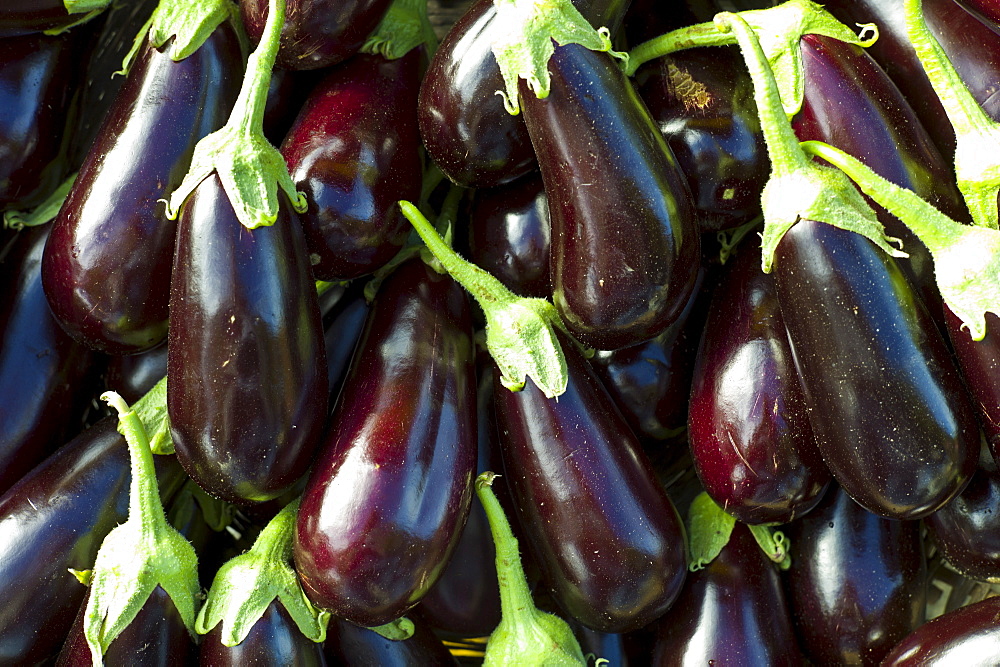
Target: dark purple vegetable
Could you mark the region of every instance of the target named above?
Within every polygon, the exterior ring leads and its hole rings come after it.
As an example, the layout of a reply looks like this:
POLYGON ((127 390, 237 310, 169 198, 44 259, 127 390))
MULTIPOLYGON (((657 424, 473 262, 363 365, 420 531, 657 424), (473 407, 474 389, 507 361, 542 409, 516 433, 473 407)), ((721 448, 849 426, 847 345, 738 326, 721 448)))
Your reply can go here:
POLYGON ((930 621, 918 628, 898 644, 881 664, 887 667, 950 667, 954 665, 980 665, 984 667, 1000 663, 1000 626, 997 622, 1000 617, 1000 597, 991 597, 974 604, 960 608, 930 621))
POLYGON ((986 24, 991 26, 995 31, 1000 24, 1000 4, 992 0, 955 0, 959 5, 982 20, 986 24))
POLYGON ((695 365, 689 409, 688 430, 693 463, 707 493, 720 506, 741 521, 752 524, 787 523, 816 506, 831 479, 814 440, 777 299, 773 276, 761 272, 759 248, 745 243, 715 292, 695 365))
POLYGON ((411 228, 396 205, 400 199, 418 199, 421 186, 421 165, 415 109, 423 51, 416 48, 397 60, 388 60, 379 55, 361 54, 329 73, 312 92, 282 144, 282 152, 296 187, 307 195, 309 209, 301 216, 316 278, 324 280, 345 280, 371 273, 391 259, 403 245, 411 228))
POLYGON ((330 621, 324 652, 329 665, 377 665, 381 667, 454 667, 457 663, 443 643, 436 637, 429 627, 418 619, 414 619, 415 630, 413 636, 406 640, 400 641, 389 640, 371 630, 335 618, 330 621))
POLYGON ((539 161, 548 199, 552 227, 550 264, 554 304, 569 330, 583 342, 599 349, 615 349, 654 337, 678 318, 694 289, 700 260, 700 241, 688 189, 663 138, 629 81, 608 54, 594 52, 573 43, 557 48, 548 65, 552 79, 551 94, 540 100, 524 86, 521 95, 525 120, 539 161))
POLYGON ((91 152, 53 225, 43 261, 43 282, 53 313, 72 337, 96 349, 114 354, 129 354, 149 349, 166 339, 168 298, 176 225, 165 217, 162 199, 181 183, 196 141, 222 125, 237 95, 241 71, 239 42, 231 25, 225 22, 191 55, 178 63, 147 44, 142 50, 103 125, 91 152))
POLYGON ((295 563, 307 595, 318 606, 352 622, 367 626, 386 624, 411 609, 436 581, 450 556, 469 511, 476 451, 475 392, 470 308, 464 292, 450 277, 436 274, 417 260, 399 267, 380 287, 320 454, 309 479, 300 507, 294 552, 295 563))
POLYGON ((786 576, 789 599, 803 649, 816 664, 877 664, 891 649, 893 645, 923 622, 926 597, 926 571, 918 522, 889 520, 878 517, 861 508, 841 488, 834 486, 816 509, 788 527, 792 565, 786 576))
POLYGON ((561 338, 569 373, 569 384, 564 394, 548 400, 530 379, 521 392, 510 392, 499 383, 499 372, 494 372, 497 421, 506 479, 527 543, 523 547, 537 561, 560 606, 570 615, 591 628, 606 632, 623 632, 641 627, 662 615, 678 596, 686 570, 683 526, 672 503, 658 483, 635 438, 609 396, 573 343, 561 338))
POLYGON ((166 343, 150 350, 134 355, 110 357, 105 376, 105 386, 107 390, 119 393, 130 406, 137 401, 167 374, 167 361, 168 353, 166 343))
POLYGON ((317 296, 308 266, 301 227, 286 201, 282 203, 276 223, 251 230, 241 225, 217 175, 212 175, 199 185, 180 213, 170 302, 171 324, 168 348, 168 407, 177 458, 189 473, 207 492, 227 501, 245 504, 273 499, 285 492, 307 471, 327 413, 326 365, 317 296))
POLYGON ((6 0, 0 8, 0 38, 5 38, 57 29, 66 27, 82 18, 81 14, 72 15, 68 13, 63 0, 6 0))
POLYGON ((283 606, 275 600, 270 603, 263 615, 253 626, 248 636, 234 647, 227 647, 221 642, 223 624, 218 625, 202 639, 200 651, 200 664, 209 667, 240 667, 247 665, 264 667, 292 665, 299 667, 318 667, 326 665, 321 645, 305 637, 297 627, 283 606))
POLYGON ((994 313, 986 313, 986 333, 982 341, 973 340, 967 329, 963 329, 962 321, 950 310, 945 308, 945 321, 956 359, 979 415, 980 423, 995 461, 1000 460, 1000 320, 994 313))
POLYGON ((364 285, 356 283, 351 284, 347 291, 339 298, 336 304, 328 309, 322 308, 325 294, 320 296, 323 323, 328 385, 330 392, 329 407, 334 407, 348 370, 350 361, 364 327, 370 307, 363 293, 364 285))
POLYGON ((693 664, 726 665, 802 665, 804 661, 797 642, 777 571, 744 525, 737 523, 727 544, 716 558, 702 570, 691 574, 675 606, 658 624, 659 631, 653 651, 652 664, 659 666, 693 664))
POLYGON ((924 519, 931 538, 938 549, 952 567, 967 577, 987 581, 1000 581, 1000 474, 992 465, 990 470, 980 467, 975 473, 966 489, 948 504, 924 519))

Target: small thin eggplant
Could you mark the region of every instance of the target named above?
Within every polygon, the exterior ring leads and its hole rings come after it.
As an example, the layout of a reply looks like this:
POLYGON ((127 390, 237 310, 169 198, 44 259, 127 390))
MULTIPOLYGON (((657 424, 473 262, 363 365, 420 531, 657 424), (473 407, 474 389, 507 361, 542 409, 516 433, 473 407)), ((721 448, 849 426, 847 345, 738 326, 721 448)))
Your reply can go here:
POLYGON ((996 623, 1000 614, 1000 597, 991 597, 977 603, 960 608, 932 620, 918 628, 898 644, 881 664, 885 667, 950 667, 956 665, 987 667, 1000 663, 1000 626, 996 623))
POLYGON ((924 519, 929 535, 947 562, 956 570, 966 577, 989 582, 1000 582, 1000 510, 1000 475, 994 466, 990 471, 981 466, 975 473, 966 489, 950 503, 924 519))
POLYGON ((457 542, 471 505, 472 479, 476 463, 476 406, 470 307, 463 291, 450 277, 438 275, 415 259, 398 268, 382 285, 374 303, 328 432, 302 498, 294 549, 295 564, 307 595, 318 606, 354 623, 371 627, 394 621, 418 603, 438 578, 457 542))
POLYGON ((300 667, 322 667, 326 665, 321 645, 305 637, 296 625, 282 604, 275 600, 268 605, 263 615, 253 626, 249 634, 242 642, 232 647, 225 646, 222 641, 223 624, 219 624, 203 638, 200 649, 200 664, 206 667, 240 667, 244 665, 253 665, 261 667, 278 667, 289 665, 300 667))

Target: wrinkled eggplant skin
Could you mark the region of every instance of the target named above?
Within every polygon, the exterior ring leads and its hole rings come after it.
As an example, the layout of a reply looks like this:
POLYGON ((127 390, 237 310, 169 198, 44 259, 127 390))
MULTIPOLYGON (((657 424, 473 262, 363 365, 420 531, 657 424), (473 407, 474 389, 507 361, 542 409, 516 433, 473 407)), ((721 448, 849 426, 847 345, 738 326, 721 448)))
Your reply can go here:
POLYGON ((712 499, 739 520, 750 524, 787 523, 813 508, 820 500, 831 479, 814 440, 779 306, 773 276, 761 272, 759 249, 748 243, 731 264, 717 289, 705 327, 693 375, 689 408, 688 431, 692 458, 699 477, 712 499))
POLYGON ((263 615, 252 627, 246 638, 234 647, 227 647, 222 642, 222 622, 202 638, 200 650, 200 664, 206 667, 242 667, 249 664, 258 667, 282 667, 288 665, 299 667, 322 667, 326 665, 321 644, 314 642, 303 635, 282 604, 275 600, 268 605, 263 615))
POLYGON ((983 581, 1000 582, 1000 488, 1000 474, 995 470, 988 471, 979 467, 964 491, 947 505, 925 518, 928 533, 940 552, 952 567, 966 577, 983 581))
POLYGON ((445 646, 419 618, 414 618, 415 631, 411 638, 401 641, 388 640, 373 631, 332 617, 323 651, 329 665, 377 665, 381 667, 454 667, 458 664, 445 646))
POLYGON ((47 36, 39 34, 12 38, 0 38, 0 127, 0 209, 19 203, 44 187, 41 181, 42 170, 57 156, 66 120, 66 111, 76 76, 74 49, 80 46, 74 35, 47 36))
POLYGON ((0 38, 5 38, 41 32, 67 26, 81 18, 81 14, 73 15, 68 14, 63 0, 5 0, 0 9, 0 38))
MULTIPOLYGON (((0 498, 0 533, 5 536, 0 553, 0 593, 4 602, 0 607, 0 663, 21 665, 34 663, 56 656, 88 591, 66 570, 70 568, 82 570, 91 568, 104 536, 127 518, 130 472, 128 450, 124 439, 116 430, 117 420, 109 417, 90 428, 55 453, 0 498)), ((156 457, 162 497, 167 498, 183 479, 183 472, 170 457, 156 457)))
POLYGON ((462 289, 450 277, 437 275, 417 260, 399 267, 382 285, 374 303, 320 453, 302 497, 294 548, 295 565, 307 594, 319 607, 367 628, 399 618, 419 602, 440 575, 456 543, 471 506, 472 478, 476 464, 476 392, 470 306, 462 289))
POLYGON ((1000 664, 1000 597, 991 597, 977 603, 956 609, 921 626, 899 643, 881 664, 885 667, 950 667, 957 665, 984 667, 1000 664))
MULTIPOLYGON (((126 665, 137 667, 184 667, 189 664, 195 652, 194 639, 188 631, 175 605, 163 588, 157 585, 132 622, 112 641, 104 655, 104 662, 108 665, 126 665)), ((56 663, 56 667, 90 667, 93 663, 90 649, 84 635, 84 618, 87 603, 85 599, 79 611, 56 663)))
POLYGON ((416 48, 397 60, 388 60, 378 55, 360 54, 328 74, 313 91, 282 144, 282 152, 297 188, 308 196, 308 210, 300 216, 305 231, 315 277, 322 280, 348 280, 374 272, 395 255, 406 240, 411 227, 398 209, 399 199, 416 201, 420 194, 422 169, 415 109, 423 51, 416 48))
MULTIPOLYGON (((310 70, 328 67, 338 63, 357 53, 370 33, 375 29, 392 2, 388 0, 290 0, 287 4, 284 24, 281 33, 276 63, 278 67, 291 70, 310 70)), ((268 13, 268 0, 242 0, 239 4, 243 24, 252 43, 257 46, 263 33, 268 13)))
POLYGON ((266 501, 285 493, 307 470, 324 425, 328 394, 324 343, 315 285, 309 270, 302 230, 287 201, 282 201, 275 225, 249 230, 240 223, 216 174, 200 183, 180 213, 170 304, 172 325, 168 342, 168 409, 177 458, 204 490, 226 501, 242 504, 266 501))
POLYGON ((520 296, 544 298, 550 296, 549 263, 551 240, 548 204, 541 178, 533 173, 513 183, 476 192, 470 220, 469 239, 470 259, 520 296))
POLYGON ((877 517, 856 504, 841 488, 834 486, 816 509, 787 528, 790 541, 792 566, 785 578, 789 599, 803 648, 816 664, 878 664, 895 644, 924 621, 927 571, 921 544, 919 523, 915 521, 895 521, 877 517))
POLYGON ((793 226, 777 245, 774 272, 780 306, 803 389, 812 428, 824 460, 834 477, 857 502, 877 515, 899 519, 917 519, 932 513, 961 492, 975 468, 979 449, 979 432, 965 390, 948 349, 928 313, 893 260, 860 235, 805 219, 793 226))
POLYGON ((526 542, 525 548, 539 565, 560 606, 584 625, 603 632, 624 632, 641 627, 662 615, 677 598, 686 570, 683 526, 675 508, 657 480, 636 439, 590 367, 572 343, 563 338, 569 376, 568 389, 556 399, 549 399, 529 380, 521 392, 512 392, 500 385, 498 369, 494 371, 495 410, 506 479, 526 542))
POLYGON ((128 404, 132 405, 156 385, 167 373, 168 347, 164 344, 143 353, 133 355, 112 357, 109 361, 105 374, 105 386, 107 391, 114 391, 123 397, 128 404))
POLYGON ((647 340, 659 334, 678 318, 693 290, 700 261, 700 239, 688 188, 668 147, 632 85, 608 55, 570 44, 556 48, 548 66, 553 81, 550 95, 541 101, 522 86, 523 113, 540 165, 549 204, 551 227, 550 273, 554 303, 568 329, 585 344, 600 349, 614 349, 647 340))
POLYGON ((960 319, 946 306, 945 311, 945 323, 953 348, 955 356, 980 418, 980 423, 995 461, 1000 461, 1000 319, 993 313, 986 313, 986 333, 982 341, 974 341, 960 319))
POLYGON ((5 285, 5 297, 0 302, 0 330, 3 340, 0 350, 0 403, 4 407, 0 411, 0 493, 4 492, 83 425, 82 414, 92 395, 98 362, 96 355, 66 335, 50 313, 42 287, 41 262, 49 225, 21 230, 0 264, 0 284, 5 285))
POLYGON ((753 87, 736 46, 679 52, 657 60, 639 70, 636 77, 639 92, 679 164, 691 191, 700 232, 715 232, 744 224, 760 213, 760 195, 770 169, 753 95, 753 87))
POLYGON ((727 544, 716 558, 702 570, 692 573, 674 608, 658 622, 659 631, 654 645, 652 663, 658 667, 693 664, 798 666, 804 663, 796 638, 778 573, 744 525, 737 523, 727 544))
POLYGON ((238 92, 241 57, 237 36, 229 23, 224 23, 189 57, 177 62, 147 44, 142 50, 106 119, 97 139, 52 227, 43 262, 43 282, 53 313, 73 339, 109 354, 129 354, 151 349, 167 336, 169 289, 176 223, 165 218, 163 199, 181 183, 197 140, 224 124, 238 92))

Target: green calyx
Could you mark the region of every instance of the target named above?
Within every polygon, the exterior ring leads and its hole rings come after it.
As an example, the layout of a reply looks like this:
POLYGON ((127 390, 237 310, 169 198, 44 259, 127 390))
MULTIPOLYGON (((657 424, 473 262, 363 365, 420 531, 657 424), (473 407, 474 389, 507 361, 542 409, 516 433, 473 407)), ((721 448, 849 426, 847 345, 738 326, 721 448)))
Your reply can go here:
POLYGON ((694 572, 702 569, 716 558, 729 541, 736 519, 713 501, 706 492, 701 492, 692 502, 688 511, 687 533, 689 537, 688 562, 689 571, 694 572))
POLYGON ((264 528, 249 551, 230 560, 220 568, 214 579, 206 601, 196 618, 195 629, 200 634, 206 634, 219 624, 223 623, 221 640, 224 645, 232 647, 242 642, 273 601, 278 600, 285 608, 303 635, 315 642, 324 642, 330 613, 315 608, 306 596, 291 563, 292 543, 299 500, 286 507, 264 528))
POLYGON ((97 12, 101 12, 111 4, 112 0, 63 0, 63 4, 68 14, 77 14, 97 12))
POLYGON ((557 616, 541 611, 534 605, 521 562, 518 544, 503 510, 491 488, 492 483, 497 475, 491 472, 483 472, 475 481, 476 492, 485 510, 496 548, 496 563, 500 594, 502 615, 500 623, 490 636, 485 651, 484 666, 528 665, 575 666, 587 664, 579 644, 567 623, 557 616))
POLYGON ((610 32, 607 28, 594 29, 569 0, 495 0, 496 16, 495 36, 492 48, 505 83, 505 91, 498 91, 508 112, 513 115, 520 113, 518 94, 518 80, 523 78, 537 97, 541 100, 549 95, 551 84, 547 64, 555 49, 554 42, 562 45, 574 43, 594 51, 601 51, 627 62, 629 55, 611 50, 610 32))
POLYGON ((531 378, 546 397, 553 398, 565 392, 568 382, 568 372, 565 357, 556 334, 556 328, 568 334, 552 303, 544 299, 519 297, 506 288, 501 282, 479 267, 463 259, 446 244, 416 206, 409 202, 401 201, 400 206, 404 215, 412 224, 428 248, 448 273, 476 299, 483 311, 486 319, 486 346, 502 373, 501 383, 514 392, 523 389, 527 378, 531 378))
POLYGON ((147 40, 154 47, 159 49, 172 40, 167 55, 175 62, 182 60, 197 51, 217 27, 227 20, 238 20, 236 5, 230 0, 161 0, 147 22, 139 31, 130 50, 125 56, 120 74, 126 74, 139 51, 147 40))
POLYGON ((268 142, 263 133, 263 119, 269 83, 279 44, 280 30, 284 21, 285 0, 270 0, 270 11, 259 46, 249 57, 246 74, 232 114, 224 127, 205 137, 196 145, 189 170, 181 184, 170 196, 167 206, 167 218, 175 219, 187 198, 202 181, 214 173, 218 176, 240 222, 249 229, 271 225, 277 220, 279 205, 279 186, 297 213, 305 212, 307 205, 305 194, 297 191, 284 160, 278 150, 268 142))
POLYGON ((90 647, 94 666, 103 664, 103 655, 111 643, 133 620, 157 586, 161 587, 174 603, 186 627, 194 635, 196 600, 199 590, 196 555, 192 546, 167 522, 160 499, 152 456, 144 427, 137 414, 113 391, 101 395, 118 413, 130 451, 132 475, 128 521, 108 533, 98 552, 91 576, 91 589, 84 620, 84 635, 90 647))
POLYGON ((425 45, 429 56, 436 49, 437 39, 427 13, 427 0, 394 0, 376 28, 361 47, 361 52, 381 55, 389 60, 398 59, 414 48, 425 45))
POLYGON ((405 617, 400 618, 379 626, 368 627, 368 629, 391 641, 403 641, 411 638, 415 631, 415 626, 411 620, 405 617))
MULTIPOLYGON (((763 51, 776 80, 785 113, 792 118, 801 108, 804 97, 804 77, 799 42, 803 35, 814 34, 826 36, 864 47, 873 45, 879 35, 873 23, 862 26, 862 34, 858 35, 831 15, 820 5, 810 0, 790 0, 772 8, 739 12, 738 16, 751 26, 759 36, 763 51)), ((702 46, 722 46, 736 43, 735 36, 726 30, 720 30, 718 23, 705 23, 683 28, 641 44, 630 52, 630 58, 626 71, 631 77, 644 62, 684 49, 702 46)))

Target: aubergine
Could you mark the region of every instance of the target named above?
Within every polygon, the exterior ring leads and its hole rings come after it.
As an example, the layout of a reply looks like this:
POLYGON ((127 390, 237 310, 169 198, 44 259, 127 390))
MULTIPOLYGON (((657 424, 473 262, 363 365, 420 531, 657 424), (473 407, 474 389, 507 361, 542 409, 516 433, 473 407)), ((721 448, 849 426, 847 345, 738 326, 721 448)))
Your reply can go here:
POLYGON ((420 196, 422 167, 415 109, 423 49, 413 49, 401 58, 389 61, 380 55, 361 54, 331 71, 313 90, 280 147, 296 187, 307 195, 309 209, 300 215, 309 248, 314 275, 320 280, 347 280, 375 272, 400 250, 411 229, 396 203, 401 199, 416 200, 420 196))
POLYGON ((177 457, 190 476, 210 494, 232 503, 248 504, 271 500, 286 492, 306 472, 321 435, 327 413, 328 395, 325 350, 317 295, 309 267, 302 230, 288 202, 283 200, 275 224, 250 230, 242 225, 217 175, 213 174, 199 184, 180 213, 170 300, 171 322, 168 344, 168 412, 177 457))
POLYGON ((382 284, 373 305, 332 420, 301 500, 294 546, 294 561, 305 591, 315 605, 366 628, 394 621, 416 605, 440 576, 454 548, 470 508, 476 459, 476 391, 470 305, 463 290, 450 277, 439 275, 415 259, 396 269, 382 284))
POLYGON ((930 538, 949 565, 966 577, 989 582, 1000 582, 1000 510, 1000 474, 994 466, 987 468, 980 466, 963 492, 951 502, 924 519, 930 538))
POLYGON ((955 665, 971 665, 986 667, 1000 663, 1000 626, 996 623, 1000 614, 1000 597, 991 597, 977 603, 956 609, 932 620, 919 627, 897 644, 881 664, 887 667, 949 667, 955 665))
POLYGON ((1000 318, 991 312, 986 313, 986 332, 982 341, 974 341, 960 319, 946 307, 945 312, 945 321, 948 334, 958 363, 979 415, 981 426, 995 461, 1000 461, 1000 371, 1000 318))
POLYGON ((458 663, 448 649, 429 627, 418 618, 414 619, 414 633, 410 638, 400 641, 389 640, 372 630, 334 618, 330 621, 324 652, 329 665, 376 665, 383 667, 456 667, 458 663))
POLYGON ((539 564, 555 599, 568 614, 594 630, 619 633, 640 628, 662 615, 678 597, 686 572, 684 528, 674 506, 657 480, 636 439, 580 351, 562 337, 569 378, 566 392, 550 400, 529 380, 522 391, 511 392, 500 384, 499 370, 494 371, 494 389, 497 423, 506 479, 530 556, 539 564))
POLYGON ((163 344, 151 350, 133 355, 110 357, 105 373, 105 388, 109 391, 115 391, 130 405, 134 404, 156 385, 167 373, 167 346, 163 344))
POLYGON ((67 28, 80 19, 83 14, 68 14, 64 0, 6 0, 0 8, 0 38, 5 38, 67 28))
POLYGON ((223 125, 238 93, 242 63, 238 39, 231 22, 223 22, 195 53, 175 63, 166 52, 144 45, 103 124, 71 190, 53 224, 43 261, 43 285, 55 317, 73 338, 100 351, 115 354, 130 354, 150 349, 166 339, 170 277, 177 223, 166 219, 162 200, 181 183, 197 141, 223 125))
POLYGON ((222 623, 218 624, 202 639, 199 656, 201 665, 208 667, 240 667, 244 665, 254 665, 260 667, 293 665, 297 667, 321 667, 326 665, 321 644, 315 642, 304 636, 281 603, 273 599, 260 618, 251 628, 245 639, 233 647, 225 646, 222 642, 222 623))
POLYGON ((540 100, 522 84, 521 96, 525 121, 538 159, 548 200, 551 223, 550 273, 554 305, 570 331, 583 343, 599 349, 615 349, 653 338, 678 319, 694 289, 700 263, 700 237, 690 193, 671 152, 631 83, 607 53, 594 52, 574 43, 557 47, 548 65, 552 80, 550 95, 540 100))

